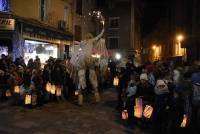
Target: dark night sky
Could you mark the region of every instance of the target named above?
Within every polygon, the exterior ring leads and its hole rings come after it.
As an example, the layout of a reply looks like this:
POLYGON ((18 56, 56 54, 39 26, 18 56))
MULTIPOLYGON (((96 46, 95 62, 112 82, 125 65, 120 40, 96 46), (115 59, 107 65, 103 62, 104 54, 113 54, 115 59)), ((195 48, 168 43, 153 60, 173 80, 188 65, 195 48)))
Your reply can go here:
POLYGON ((143 17, 142 18, 142 35, 145 36, 153 30, 158 22, 163 18, 164 18, 168 17, 169 11, 169 7, 170 5, 169 0, 145 0, 144 13, 143 17))

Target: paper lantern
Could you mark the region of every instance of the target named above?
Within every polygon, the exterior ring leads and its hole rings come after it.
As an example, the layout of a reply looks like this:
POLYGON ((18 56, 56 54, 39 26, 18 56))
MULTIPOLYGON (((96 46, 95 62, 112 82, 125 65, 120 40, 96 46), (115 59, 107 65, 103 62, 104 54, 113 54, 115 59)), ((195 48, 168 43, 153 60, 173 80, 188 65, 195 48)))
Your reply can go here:
POLYGON ((150 118, 153 112, 153 107, 149 105, 146 105, 143 112, 143 116, 147 118, 150 118))
POLYGON ((119 84, 119 78, 117 77, 115 77, 113 81, 113 85, 116 86, 120 85, 119 84))
POLYGON ((51 94, 55 95, 56 91, 56 87, 57 86, 53 85, 51 87, 51 94))
POLYGON ((61 94, 61 87, 57 86, 56 87, 56 96, 61 96, 62 92, 61 94))
POLYGON ((183 120, 180 127, 185 128, 187 124, 187 117, 184 113, 183 120))
POLYGON ((78 90, 75 91, 75 96, 78 96, 79 94, 78 90))
POLYGON ((32 94, 32 104, 33 106, 37 105, 37 95, 36 94, 32 94))
POLYGON ((123 110, 122 113, 122 118, 123 120, 127 120, 128 118, 128 114, 127 110, 123 110))
POLYGON ((11 97, 12 95, 10 90, 6 90, 6 97, 11 97))
POLYGON ((25 103, 26 105, 31 104, 31 95, 26 95, 25 98, 25 103))
POLYGON ((14 89, 15 94, 16 93, 20 93, 20 87, 19 86, 15 86, 14 89))
POLYGON ((51 87, 52 89, 51 84, 52 83, 47 82, 46 86, 46 90, 47 92, 51 92, 51 87))
POLYGON ((142 100, 141 98, 136 98, 135 101, 134 112, 134 116, 138 118, 142 118, 143 109, 143 105, 142 100))

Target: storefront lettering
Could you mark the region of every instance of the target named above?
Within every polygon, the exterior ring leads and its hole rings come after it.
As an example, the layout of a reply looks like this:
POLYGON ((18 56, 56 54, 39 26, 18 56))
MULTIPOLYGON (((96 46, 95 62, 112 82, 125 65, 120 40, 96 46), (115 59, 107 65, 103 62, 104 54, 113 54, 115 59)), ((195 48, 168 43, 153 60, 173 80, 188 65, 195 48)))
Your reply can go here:
POLYGON ((14 30, 15 28, 15 20, 13 19, 0 18, 0 29, 3 30, 14 30))
POLYGON ((56 41, 56 39, 51 37, 46 36, 33 33, 27 32, 23 32, 23 35, 27 37, 38 39, 47 41, 54 42, 56 41))
POLYGON ((11 20, 2 19, 1 21, 0 19, 0 24, 3 25, 11 25, 11 20))

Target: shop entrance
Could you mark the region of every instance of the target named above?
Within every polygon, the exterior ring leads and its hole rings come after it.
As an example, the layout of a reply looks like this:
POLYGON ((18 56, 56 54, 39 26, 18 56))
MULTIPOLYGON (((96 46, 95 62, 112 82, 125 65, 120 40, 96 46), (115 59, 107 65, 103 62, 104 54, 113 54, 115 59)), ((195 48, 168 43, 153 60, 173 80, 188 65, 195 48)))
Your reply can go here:
POLYGON ((55 44, 48 43, 44 42, 29 40, 25 40, 24 55, 24 59, 26 64, 28 63, 29 59, 31 59, 32 57, 33 61, 36 57, 37 55, 40 58, 41 62, 41 63, 45 63, 49 58, 50 57, 57 58, 58 56, 58 46, 55 44))

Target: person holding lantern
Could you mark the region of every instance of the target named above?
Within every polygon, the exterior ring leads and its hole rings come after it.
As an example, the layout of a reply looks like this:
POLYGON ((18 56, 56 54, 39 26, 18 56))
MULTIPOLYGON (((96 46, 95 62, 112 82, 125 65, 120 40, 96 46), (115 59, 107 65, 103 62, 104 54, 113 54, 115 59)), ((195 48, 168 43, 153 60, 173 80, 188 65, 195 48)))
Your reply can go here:
POLYGON ((135 98, 137 90, 138 81, 135 74, 132 74, 130 77, 130 82, 129 80, 127 89, 126 94, 127 92, 126 108, 129 116, 128 117, 128 122, 131 126, 132 123, 134 123, 134 117, 133 119, 134 115, 133 116, 134 103, 133 103, 135 100, 135 98))
MULTIPOLYGON (((148 77, 146 73, 142 73, 140 76, 140 83, 138 85, 136 97, 137 97, 136 100, 141 100, 142 104, 141 105, 140 103, 141 107, 151 106, 153 106, 152 105, 154 101, 154 94, 153 87, 148 81, 148 77)), ((144 121, 142 125, 146 126, 147 124, 148 126, 148 120, 147 120, 143 118, 144 120, 142 121, 144 121)), ((143 107, 142 110, 142 111, 139 112, 143 112, 143 107)), ((151 111, 152 111, 152 107, 151 107, 151 111)), ((138 118, 142 118, 141 116, 138 118)), ((145 107, 144 110, 145 112, 145 107)), ((148 117, 149 118, 152 116, 148 117)))
POLYGON ((154 129, 154 133, 157 134, 161 134, 159 133, 165 134, 163 133, 167 132, 167 128, 169 121, 169 116, 170 110, 172 103, 171 101, 172 99, 168 86, 168 81, 163 78, 165 76, 160 76, 156 82, 156 84, 154 88, 155 97, 154 108, 153 120, 154 126, 153 124, 154 129))
POLYGON ((174 83, 173 90, 173 104, 171 107, 170 114, 169 118, 171 122, 169 129, 170 132, 168 133, 182 133, 183 131, 188 129, 188 127, 190 120, 191 113, 190 96, 192 90, 192 86, 190 81, 186 78, 184 76, 184 72, 182 67, 177 67, 173 72, 173 85, 174 83))

